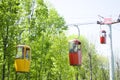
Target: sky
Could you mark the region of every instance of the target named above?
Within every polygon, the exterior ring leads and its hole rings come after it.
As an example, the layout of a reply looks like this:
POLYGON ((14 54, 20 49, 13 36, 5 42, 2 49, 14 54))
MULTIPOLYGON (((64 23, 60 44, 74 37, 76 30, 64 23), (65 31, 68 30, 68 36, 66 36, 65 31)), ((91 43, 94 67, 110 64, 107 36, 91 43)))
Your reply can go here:
MULTIPOLYGON (((100 25, 96 24, 97 21, 100 20, 100 17, 97 16, 100 15, 106 18, 108 17, 112 18, 113 21, 115 21, 118 17, 120 13, 120 7, 119 9, 120 4, 120 0, 49 0, 49 1, 52 5, 57 11, 60 15, 61 16, 65 19, 67 25, 72 24, 81 24, 85 23, 85 25, 79 25, 80 33, 80 35, 85 36, 88 40, 94 44, 95 44, 96 49, 100 55, 104 55, 108 57, 109 57, 110 51, 110 45, 109 34, 109 30, 108 25, 104 25, 100 27, 100 25), (106 30, 107 34, 107 43, 102 45, 99 40, 100 32, 102 30, 106 30), (95 24, 86 24, 88 23, 93 23, 95 24)), ((113 24, 112 27, 112 33, 113 47, 114 55, 116 58, 120 58, 120 36, 119 38, 120 30, 120 23, 116 24, 113 24)), ((69 35, 78 34, 77 30, 78 29, 73 26, 69 26, 69 27, 66 33, 69 35)))

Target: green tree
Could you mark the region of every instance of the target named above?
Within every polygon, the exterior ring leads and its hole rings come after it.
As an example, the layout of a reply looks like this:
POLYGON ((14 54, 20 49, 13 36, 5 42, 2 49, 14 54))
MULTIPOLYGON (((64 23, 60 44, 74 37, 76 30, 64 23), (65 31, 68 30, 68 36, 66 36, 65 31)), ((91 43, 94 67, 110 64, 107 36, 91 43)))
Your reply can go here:
POLYGON ((9 80, 10 70, 11 65, 12 61, 11 58, 13 55, 12 53, 14 52, 14 48, 13 50, 15 44, 14 42, 16 39, 16 37, 15 37, 17 33, 16 32, 18 28, 15 26, 16 21, 19 19, 19 15, 20 15, 19 11, 21 10, 19 4, 20 4, 19 0, 9 0, 11 1, 5 0, 1 0, 0 3, 0 27, 1 25, 0 30, 0 37, 1 41, 0 45, 2 46, 2 55, 3 53, 2 57, 2 61, 3 59, 2 64, 3 62, 2 67, 2 74, 1 72, 2 76, 2 80, 5 80, 5 75, 8 74, 7 77, 8 75, 8 80, 9 80))
MULTIPOLYGON (((47 54, 51 54, 49 52, 49 50, 53 43, 52 40, 53 39, 61 33, 66 28, 64 19, 58 15, 58 13, 54 10, 56 9, 52 9, 48 10, 47 6, 44 4, 43 0, 37 0, 37 6, 34 13, 29 22, 29 24, 27 24, 25 23, 24 25, 22 24, 21 26, 25 26, 25 25, 28 26, 24 31, 21 36, 22 38, 21 43, 24 43, 30 45, 32 50, 32 62, 31 67, 32 69, 30 73, 32 74, 30 75, 32 79, 41 79, 39 80, 47 79, 51 79, 55 77, 50 77, 50 75, 52 75, 50 71, 49 72, 49 68, 52 68, 53 65, 49 63, 53 62, 52 61, 51 59, 46 59, 47 54), (30 29, 29 30, 29 31, 26 30, 30 29)), ((24 21, 22 22, 24 23, 24 21)), ((23 27, 21 29, 23 28, 24 29, 23 27)))

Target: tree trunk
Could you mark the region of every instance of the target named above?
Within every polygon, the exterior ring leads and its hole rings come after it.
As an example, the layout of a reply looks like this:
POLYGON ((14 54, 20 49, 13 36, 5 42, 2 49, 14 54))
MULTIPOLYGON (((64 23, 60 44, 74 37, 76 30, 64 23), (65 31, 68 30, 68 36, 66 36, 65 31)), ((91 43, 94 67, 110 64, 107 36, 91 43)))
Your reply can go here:
POLYGON ((3 42, 4 46, 3 51, 3 64, 2 69, 3 67, 2 72, 2 80, 5 80, 5 73, 6 61, 5 63, 6 57, 6 41, 3 37, 3 42))
MULTIPOLYGON (((8 80, 9 80, 10 74, 10 62, 8 62, 8 80)), ((8 57, 8 59, 9 59, 9 58, 8 57)))
POLYGON ((75 76, 75 80, 78 80, 78 73, 76 73, 75 76))
POLYGON ((120 80, 120 65, 118 61, 116 62, 117 66, 117 80, 120 80))
POLYGON ((7 25, 6 30, 6 34, 2 34, 3 46, 4 46, 3 49, 3 65, 2 76, 2 80, 5 80, 5 73, 6 61, 7 48, 8 40, 8 31, 9 27, 7 25))
POLYGON ((5 80, 5 54, 3 52, 3 61, 2 72, 2 80, 5 80))
POLYGON ((90 65, 90 80, 92 80, 92 56, 90 51, 88 54, 89 55, 90 65))

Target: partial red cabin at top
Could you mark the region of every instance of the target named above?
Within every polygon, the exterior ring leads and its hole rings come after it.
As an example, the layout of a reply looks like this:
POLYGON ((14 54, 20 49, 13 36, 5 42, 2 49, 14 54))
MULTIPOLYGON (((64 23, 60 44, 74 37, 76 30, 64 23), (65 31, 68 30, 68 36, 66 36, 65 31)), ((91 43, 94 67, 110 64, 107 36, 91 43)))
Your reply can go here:
POLYGON ((102 44, 106 44, 106 31, 104 30, 102 30, 100 34, 100 43, 102 44))

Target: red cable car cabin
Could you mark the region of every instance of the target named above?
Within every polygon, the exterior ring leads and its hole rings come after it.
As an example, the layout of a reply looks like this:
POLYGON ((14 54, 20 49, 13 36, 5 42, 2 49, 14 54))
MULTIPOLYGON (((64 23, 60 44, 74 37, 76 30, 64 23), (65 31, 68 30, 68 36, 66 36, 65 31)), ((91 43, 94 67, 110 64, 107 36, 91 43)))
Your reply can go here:
POLYGON ((106 31, 104 30, 101 31, 100 40, 101 45, 102 44, 106 44, 106 31))
POLYGON ((80 45, 81 47, 81 42, 79 40, 75 39, 69 42, 69 59, 70 65, 76 66, 81 65, 82 56, 81 53, 81 49, 80 45))

